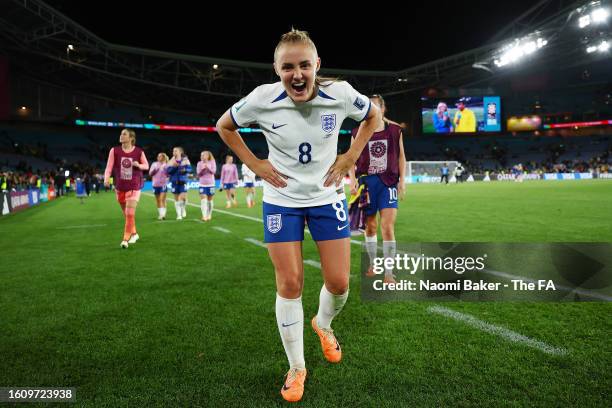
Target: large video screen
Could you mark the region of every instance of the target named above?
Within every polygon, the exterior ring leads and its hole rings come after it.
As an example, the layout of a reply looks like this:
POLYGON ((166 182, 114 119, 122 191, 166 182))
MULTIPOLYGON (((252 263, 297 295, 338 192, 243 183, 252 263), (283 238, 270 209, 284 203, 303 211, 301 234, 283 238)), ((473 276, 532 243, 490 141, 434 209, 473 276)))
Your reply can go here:
POLYGON ((537 115, 532 115, 528 116, 513 116, 507 119, 507 131, 511 132, 534 131, 540 129, 542 123, 542 119, 537 115))
POLYGON ((485 132, 501 132, 501 100, 499 96, 465 96, 452 98, 421 98, 422 118, 422 130, 424 134, 478 133, 485 132))

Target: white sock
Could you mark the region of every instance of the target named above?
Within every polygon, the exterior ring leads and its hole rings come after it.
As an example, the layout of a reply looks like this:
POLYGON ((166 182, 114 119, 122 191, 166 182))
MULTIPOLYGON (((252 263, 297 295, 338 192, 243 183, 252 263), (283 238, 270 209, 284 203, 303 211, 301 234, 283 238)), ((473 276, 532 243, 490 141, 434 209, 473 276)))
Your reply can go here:
POLYGON ((301 297, 294 299, 286 299, 277 294, 276 299, 276 313, 277 323, 284 348, 289 362, 290 368, 305 368, 304 352, 303 347, 303 331, 304 323, 302 303, 301 297))
POLYGON ((166 207, 163 207, 159 210, 161 210, 161 216, 165 218, 167 209, 166 207))
POLYGON ((161 219, 162 215, 162 208, 160 207, 156 209, 158 210, 158 215, 161 219))
POLYGON ((203 199, 201 199, 201 208, 203 218, 208 216, 208 207, 207 202, 209 201, 205 198, 203 199))
POLYGON ((181 201, 175 201, 175 208, 177 216, 178 217, 182 217, 181 201))
POLYGON ((366 235, 365 238, 365 245, 367 253, 369 258, 370 266, 372 266, 377 255, 377 235, 375 235, 370 237, 366 235))
POLYGON ((208 209, 208 213, 209 217, 211 217, 213 212, 214 202, 215 201, 210 200, 209 202, 207 199, 208 209))
MULTIPOLYGON (((383 256, 386 258, 394 258, 396 254, 396 241, 383 241, 383 256)), ((392 276, 393 270, 394 269, 389 269, 385 268, 385 275, 388 276, 392 276)))
POLYGON ((181 202, 182 217, 186 218, 186 206, 187 202, 186 199, 181 202))
POLYGON ((342 309, 347 301, 349 290, 340 295, 335 295, 328 291, 324 284, 320 292, 320 298, 319 307, 317 315, 317 323, 320 328, 329 329, 333 319, 342 309))

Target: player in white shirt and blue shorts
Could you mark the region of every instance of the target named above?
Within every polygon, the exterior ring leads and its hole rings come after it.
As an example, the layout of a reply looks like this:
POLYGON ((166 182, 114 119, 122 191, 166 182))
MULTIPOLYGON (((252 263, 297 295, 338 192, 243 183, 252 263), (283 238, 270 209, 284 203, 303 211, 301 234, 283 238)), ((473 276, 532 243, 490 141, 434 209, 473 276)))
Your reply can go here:
POLYGON ((319 251, 324 284, 320 293, 318 314, 311 320, 312 327, 319 337, 325 358, 337 364, 341 358, 340 346, 330 326, 333 318, 340 312, 348 297, 350 262, 350 232, 343 178, 353 166, 380 121, 381 111, 365 96, 356 91, 347 82, 316 77, 321 64, 315 46, 306 32, 293 30, 281 37, 274 54, 274 69, 281 82, 259 86, 230 108, 218 121, 217 128, 222 139, 239 158, 263 180, 263 208, 264 236, 276 276, 276 312, 277 324, 290 366, 281 393, 286 401, 298 401, 302 397, 306 375, 303 346, 304 319, 301 299, 304 275, 303 267, 302 244, 306 223, 319 251), (268 159, 258 159, 246 145, 236 129, 257 123, 265 135, 269 149, 268 159), (345 118, 365 121, 349 150, 337 156, 338 138, 340 127, 345 118))
POLYGON ((241 171, 246 195, 247 207, 251 208, 255 206, 255 188, 256 174, 250 169, 249 169, 247 165, 243 163, 241 167, 241 171))

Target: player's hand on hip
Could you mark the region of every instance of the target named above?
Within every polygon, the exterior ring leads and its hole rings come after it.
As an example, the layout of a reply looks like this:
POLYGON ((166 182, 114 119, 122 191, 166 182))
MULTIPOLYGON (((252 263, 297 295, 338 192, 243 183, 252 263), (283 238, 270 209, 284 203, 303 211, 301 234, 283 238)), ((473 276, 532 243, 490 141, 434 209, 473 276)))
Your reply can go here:
POLYGON ((350 193, 353 197, 354 196, 356 195, 358 190, 359 186, 358 182, 353 182, 352 184, 351 182, 350 193))
POLYGON ((272 185, 277 188, 287 187, 286 179, 289 177, 279 172, 268 160, 264 159, 262 160, 258 160, 253 166, 249 166, 255 173, 259 177, 272 185))
POLYGON ((327 172, 326 177, 324 184, 325 188, 334 184, 337 186, 336 187, 340 186, 344 177, 354 165, 354 161, 346 154, 341 154, 343 155, 338 155, 334 163, 327 172))

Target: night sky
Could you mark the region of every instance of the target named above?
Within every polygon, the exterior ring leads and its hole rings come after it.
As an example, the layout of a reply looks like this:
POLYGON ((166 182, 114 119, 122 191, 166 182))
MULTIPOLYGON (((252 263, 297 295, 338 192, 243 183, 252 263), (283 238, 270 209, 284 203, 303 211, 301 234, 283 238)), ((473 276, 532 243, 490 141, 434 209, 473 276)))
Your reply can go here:
POLYGON ((325 2, 279 2, 283 6, 257 5, 245 7, 232 0, 224 0, 222 5, 202 0, 197 10, 193 2, 133 2, 129 0, 99 2, 98 8, 88 1, 59 1, 47 3, 108 42, 165 51, 257 62, 272 62, 273 50, 281 34, 293 27, 309 31, 317 46, 324 68, 394 70, 412 67, 486 44, 494 35, 533 5, 534 1, 483 1, 429 2, 417 6, 411 2, 405 2, 401 10, 393 7, 394 3, 372 2, 377 8, 355 7, 356 2, 344 4, 325 2))

